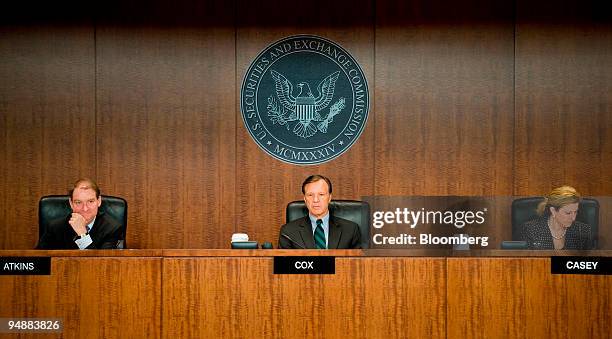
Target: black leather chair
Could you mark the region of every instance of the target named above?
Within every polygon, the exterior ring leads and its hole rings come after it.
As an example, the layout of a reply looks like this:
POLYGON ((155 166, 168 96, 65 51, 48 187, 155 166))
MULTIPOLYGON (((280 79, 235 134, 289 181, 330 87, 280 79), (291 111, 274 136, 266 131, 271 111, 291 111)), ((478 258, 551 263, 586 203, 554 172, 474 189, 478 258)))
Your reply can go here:
MULTIPOLYGON (((329 209, 331 214, 338 217, 355 222, 359 227, 361 235, 361 247, 364 249, 369 248, 370 230, 370 207, 368 203, 363 201, 347 200, 333 200, 330 202, 329 209)), ((287 223, 297 219, 305 217, 308 213, 304 200, 290 202, 286 208, 286 221, 287 223)))
MULTIPOLYGON (((41 198, 39 202, 39 239, 45 232, 50 222, 60 218, 67 217, 72 211, 69 204, 69 195, 49 195, 41 198)), ((106 213, 122 223, 123 228, 122 233, 122 241, 118 244, 118 248, 127 248, 125 240, 127 225, 127 203, 125 199, 118 197, 102 195, 102 203, 99 210, 106 213)))
MULTIPOLYGON (((512 240, 524 240, 522 237, 522 225, 526 222, 537 217, 537 205, 544 199, 541 197, 528 197, 516 199, 512 202, 511 212, 512 226, 512 240)), ((597 249, 597 240, 599 220, 599 204, 597 200, 590 198, 583 198, 580 202, 576 220, 591 225, 593 240, 592 248, 597 249)))

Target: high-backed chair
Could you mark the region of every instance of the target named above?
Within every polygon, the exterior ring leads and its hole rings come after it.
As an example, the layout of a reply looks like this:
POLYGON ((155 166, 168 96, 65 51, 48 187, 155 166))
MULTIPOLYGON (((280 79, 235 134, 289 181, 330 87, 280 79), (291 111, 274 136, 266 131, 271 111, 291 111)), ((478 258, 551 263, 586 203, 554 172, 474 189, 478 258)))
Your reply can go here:
MULTIPOLYGON (((51 221, 61 218, 67 218, 72 212, 69 203, 69 195, 49 195, 41 198, 39 202, 39 239, 45 232, 51 221)), ((99 210, 108 214, 118 221, 122 223, 122 241, 118 244, 118 248, 127 248, 125 241, 125 238, 127 226, 127 203, 125 199, 118 197, 102 195, 102 203, 99 210)))
MULTIPOLYGON (((523 240, 522 235, 523 232, 522 227, 525 222, 538 217, 537 210, 537 206, 544 199, 541 197, 528 197, 516 199, 512 202, 511 212, 512 224, 512 240, 523 240)), ((590 225, 593 238, 592 248, 597 249, 597 240, 599 220, 599 204, 597 200, 590 198, 583 198, 579 204, 578 214, 577 212, 576 220, 590 225)))
MULTIPOLYGON (((363 201, 347 200, 332 200, 329 205, 330 213, 334 216, 355 222, 359 227, 361 235, 361 248, 365 249, 369 248, 370 228, 370 207, 368 203, 363 201)), ((304 217, 309 213, 303 200, 290 202, 287 206, 286 211, 286 223, 304 217)))

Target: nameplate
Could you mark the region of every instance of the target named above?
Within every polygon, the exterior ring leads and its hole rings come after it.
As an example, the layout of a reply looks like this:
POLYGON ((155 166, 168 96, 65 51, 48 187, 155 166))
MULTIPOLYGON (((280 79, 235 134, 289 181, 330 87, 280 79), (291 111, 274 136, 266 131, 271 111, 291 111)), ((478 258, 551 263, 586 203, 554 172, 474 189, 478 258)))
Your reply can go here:
POLYGON ((274 274, 335 274, 335 257, 327 256, 290 256, 286 257, 274 257, 274 274))
POLYGON ((50 275, 51 267, 51 257, 0 257, 0 275, 50 275))
POLYGON ((572 274, 595 275, 612 275, 612 257, 604 257, 560 256, 551 257, 551 274, 572 274))

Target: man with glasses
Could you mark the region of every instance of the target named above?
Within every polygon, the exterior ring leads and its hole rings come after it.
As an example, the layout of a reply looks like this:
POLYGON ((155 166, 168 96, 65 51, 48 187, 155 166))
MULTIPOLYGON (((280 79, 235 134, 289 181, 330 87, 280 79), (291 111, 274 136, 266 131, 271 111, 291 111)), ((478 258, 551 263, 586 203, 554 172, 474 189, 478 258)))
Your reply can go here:
POLYGON ((307 216, 293 221, 282 226, 280 231, 279 240, 279 248, 302 248, 325 249, 345 249, 360 248, 360 231, 358 225, 348 220, 336 217, 330 214, 329 208, 329 204, 331 200, 332 186, 331 181, 327 178, 321 175, 311 175, 302 183, 302 192, 304 195, 304 201, 309 212, 307 216))
POLYGON ((37 248, 42 249, 105 249, 116 248, 121 236, 121 224, 110 216, 99 212, 99 208, 102 202, 99 187, 92 179, 78 179, 69 191, 69 201, 72 212, 67 218, 51 221, 46 231, 40 239, 37 248))

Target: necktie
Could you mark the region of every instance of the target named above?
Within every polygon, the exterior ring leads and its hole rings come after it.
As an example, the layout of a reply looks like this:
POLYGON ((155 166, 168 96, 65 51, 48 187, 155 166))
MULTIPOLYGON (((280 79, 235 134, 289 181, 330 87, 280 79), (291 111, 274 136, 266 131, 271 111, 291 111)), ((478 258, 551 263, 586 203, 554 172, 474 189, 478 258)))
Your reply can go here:
POLYGON ((326 249, 326 243, 324 231, 322 225, 323 221, 321 219, 317 219, 316 222, 316 227, 314 235, 315 243, 317 249, 326 249))
POLYGON ((91 227, 87 225, 86 228, 86 232, 89 233, 91 228, 89 228, 91 227))

